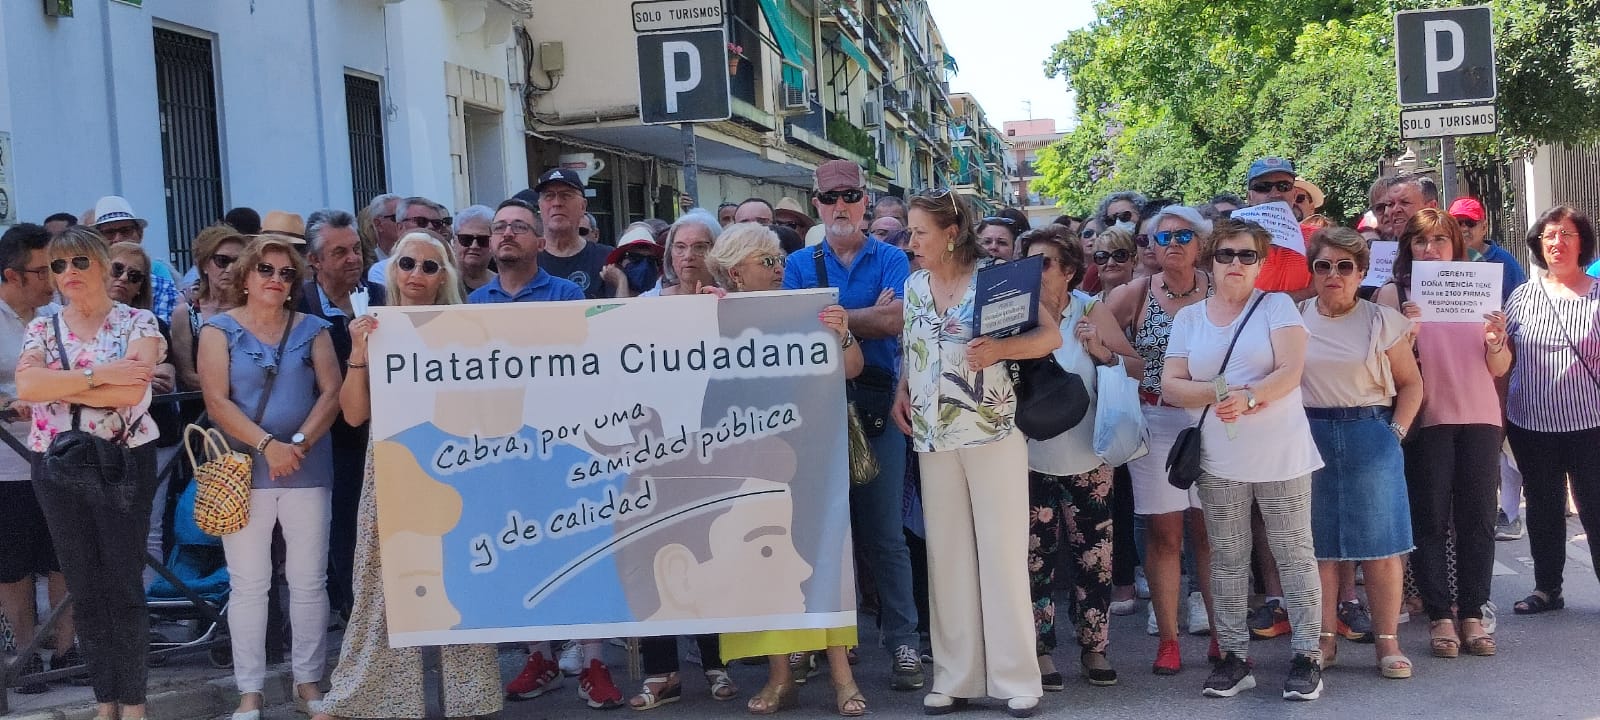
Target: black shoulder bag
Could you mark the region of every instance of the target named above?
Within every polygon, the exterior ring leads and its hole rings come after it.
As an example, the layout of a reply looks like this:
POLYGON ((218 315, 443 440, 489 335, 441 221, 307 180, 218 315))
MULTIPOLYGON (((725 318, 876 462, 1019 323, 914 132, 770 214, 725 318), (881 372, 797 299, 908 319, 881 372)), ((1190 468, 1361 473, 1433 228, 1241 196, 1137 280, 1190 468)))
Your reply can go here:
MULTIPOLYGON (((1077 426, 1087 414, 1090 400, 1086 386, 1081 377, 1064 369, 1051 352, 1040 358, 1012 361, 1007 363, 1017 398, 1014 424, 1027 438, 1040 441, 1054 438, 1077 426)), ((1077 342, 1071 338, 1065 338, 1063 342, 1077 342)))
MULTIPOLYGON (((879 437, 887 428, 896 390, 894 371, 867 364, 856 378, 846 381, 847 399, 854 407, 867 437, 879 437)), ((825 261, 824 246, 819 244, 813 247, 812 256, 815 263, 819 288, 830 287, 825 261)))
MULTIPOLYGON (((1202 438, 1201 429, 1212 405, 1208 404, 1202 411, 1200 420, 1193 426, 1184 428, 1178 435, 1168 455, 1166 466, 1169 484, 1179 489, 1187 490, 1196 483, 1202 473, 1202 438)), ((1235 332, 1219 368, 1219 374, 1225 371, 1239 337, 1251 317, 1267 294, 1263 293, 1251 304, 1235 332)))
MULTIPOLYGON (((72 404, 72 428, 58 433, 42 456, 45 471, 44 480, 90 506, 110 508, 123 513, 132 512, 137 501, 138 487, 132 450, 125 444, 129 433, 143 421, 143 416, 131 424, 118 413, 111 413, 124 423, 113 439, 103 438, 81 429, 81 405, 72 404)), ((60 361, 64 370, 72 369, 65 347, 59 312, 53 319, 60 361)))

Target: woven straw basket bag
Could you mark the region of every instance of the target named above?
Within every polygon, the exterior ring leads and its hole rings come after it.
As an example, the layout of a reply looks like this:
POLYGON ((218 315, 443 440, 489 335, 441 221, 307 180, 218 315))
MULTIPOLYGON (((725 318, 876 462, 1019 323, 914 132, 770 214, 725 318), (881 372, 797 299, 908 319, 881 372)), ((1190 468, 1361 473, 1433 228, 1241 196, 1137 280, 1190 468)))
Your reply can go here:
POLYGON ((231 449, 220 431, 191 424, 186 429, 184 446, 195 472, 197 486, 194 514, 196 523, 203 532, 216 537, 241 531, 248 524, 250 496, 252 481, 252 456, 231 449), (203 438, 204 462, 197 461, 190 438, 197 433, 203 438))

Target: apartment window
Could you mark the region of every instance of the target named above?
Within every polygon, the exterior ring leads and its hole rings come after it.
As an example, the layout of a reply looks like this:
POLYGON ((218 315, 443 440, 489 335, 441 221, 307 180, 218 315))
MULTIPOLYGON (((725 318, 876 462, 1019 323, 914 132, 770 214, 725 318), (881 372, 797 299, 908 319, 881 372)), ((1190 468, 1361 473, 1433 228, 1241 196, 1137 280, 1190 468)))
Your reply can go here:
POLYGON ((378 80, 347 74, 345 78, 345 89, 352 183, 353 207, 362 208, 374 197, 388 192, 385 155, 383 114, 381 89, 378 80))
POLYGON ((205 227, 219 220, 224 214, 212 40, 157 27, 154 31, 155 65, 171 262, 182 271, 192 264, 192 239, 205 227))

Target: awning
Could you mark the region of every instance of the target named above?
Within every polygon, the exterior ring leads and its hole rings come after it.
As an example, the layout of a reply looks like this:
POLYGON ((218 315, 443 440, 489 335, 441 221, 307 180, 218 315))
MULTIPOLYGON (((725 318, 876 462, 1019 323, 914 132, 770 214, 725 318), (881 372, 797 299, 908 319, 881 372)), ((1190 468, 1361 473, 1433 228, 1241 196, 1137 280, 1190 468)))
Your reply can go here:
POLYGON ((857 45, 849 38, 842 34, 836 34, 835 39, 839 45, 840 50, 860 64, 863 71, 870 71, 871 67, 871 63, 861 48, 857 45))
POLYGON ((811 42, 808 29, 804 42, 792 27, 783 7, 787 5, 787 0, 759 0, 760 7, 777 44, 783 59, 782 76, 784 82, 797 87, 803 87, 803 68, 812 67, 814 54, 810 52, 811 42))

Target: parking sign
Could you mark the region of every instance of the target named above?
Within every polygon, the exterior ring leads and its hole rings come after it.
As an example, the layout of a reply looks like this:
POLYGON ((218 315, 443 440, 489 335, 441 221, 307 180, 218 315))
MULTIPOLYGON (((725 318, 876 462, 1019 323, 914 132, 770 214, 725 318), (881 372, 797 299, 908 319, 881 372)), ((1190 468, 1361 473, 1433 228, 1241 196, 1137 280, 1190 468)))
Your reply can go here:
POLYGON ((1497 95, 1492 15, 1489 5, 1397 12, 1395 23, 1399 102, 1404 107, 1458 103, 1482 103, 1494 101, 1497 95))

